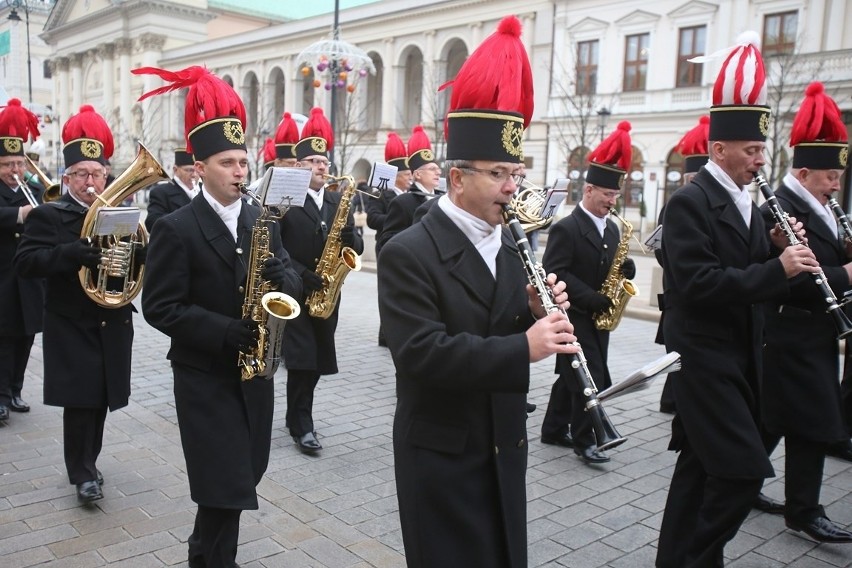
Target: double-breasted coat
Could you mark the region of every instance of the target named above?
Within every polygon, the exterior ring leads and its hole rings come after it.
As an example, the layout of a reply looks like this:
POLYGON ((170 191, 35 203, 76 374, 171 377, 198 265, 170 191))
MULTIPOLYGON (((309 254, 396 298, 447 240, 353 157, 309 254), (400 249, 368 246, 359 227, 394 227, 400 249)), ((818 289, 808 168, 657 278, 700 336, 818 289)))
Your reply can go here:
MULTIPOLYGON (((321 375, 338 373, 334 335, 337 328, 340 300, 329 319, 312 318, 304 304, 308 291, 297 297, 301 308, 300 315, 289 322, 285 328, 283 350, 287 369, 313 371, 321 375)), ((321 211, 309 196, 302 207, 291 207, 280 221, 282 244, 289 254, 296 272, 300 275, 306 270, 315 271, 325 246, 326 239, 341 200, 341 194, 324 190, 321 211)), ((355 231, 353 248, 357 254, 363 253, 363 238, 355 231)), ((345 225, 354 228, 354 217, 351 207, 345 225)))
MULTIPOLYGON (((270 446, 274 396, 273 380, 256 378, 243 382, 237 365, 238 351, 225 345, 226 331, 231 322, 242 317, 247 269, 250 262, 252 228, 260 209, 243 202, 238 221, 236 242, 224 223, 200 193, 189 206, 160 218, 150 240, 142 298, 143 315, 150 324, 170 337, 171 343, 167 357, 172 362, 176 408, 192 498, 198 504, 216 508, 258 509, 255 487, 267 468, 270 446)), ((280 291, 295 296, 299 295, 302 286, 280 242, 276 224, 272 223, 271 251, 290 269, 280 291)))
POLYGON ((398 398, 393 430, 396 481, 406 561, 409 567, 527 566, 525 472, 527 459, 526 422, 526 395, 529 384, 529 353, 525 332, 533 322, 525 289, 527 277, 514 244, 505 232, 496 261, 496 282, 476 248, 439 207, 385 245, 378 271, 379 312, 396 369, 398 398))
POLYGON ((48 405, 77 408, 107 408, 115 410, 126 406, 129 400, 132 343, 133 339, 132 304, 113 309, 101 307, 85 294, 78 279, 79 264, 69 253, 70 245, 80 239, 87 208, 78 204, 68 193, 56 201, 41 205, 30 212, 15 259, 16 270, 24 278, 45 278, 44 329, 44 403, 48 405))
MULTIPOLYGON (((766 303, 766 332, 763 379, 761 397, 764 424, 769 432, 781 436, 789 434, 813 442, 836 443, 848 438, 842 414, 840 398, 837 330, 819 288, 811 275, 803 273, 790 280, 790 294, 766 303)), ((850 288, 848 275, 842 265, 848 262, 844 248, 837 236, 803 199, 783 184, 775 193, 778 203, 784 211, 804 225, 809 246, 815 255, 835 295, 839 298, 850 288)), ((761 208, 768 229, 775 225, 775 221, 765 204, 761 208)))
POLYGON ((173 181, 157 184, 149 190, 148 197, 147 215, 145 221, 145 225, 148 231, 151 232, 155 222, 163 216, 176 210, 190 203, 190 197, 183 188, 178 185, 176 181, 173 181))
POLYGON ((413 185, 409 191, 396 197, 390 202, 382 233, 377 239, 376 250, 377 257, 383 246, 395 235, 411 226, 414 222, 415 211, 424 203, 432 197, 413 185))

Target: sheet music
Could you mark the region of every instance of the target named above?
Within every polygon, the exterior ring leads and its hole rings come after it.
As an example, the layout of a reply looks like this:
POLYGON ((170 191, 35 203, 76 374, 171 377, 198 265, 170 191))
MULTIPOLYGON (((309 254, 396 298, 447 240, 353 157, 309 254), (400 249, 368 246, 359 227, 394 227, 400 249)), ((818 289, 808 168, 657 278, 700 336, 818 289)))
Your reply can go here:
POLYGON ((262 203, 266 206, 276 207, 282 205, 294 207, 303 207, 311 179, 311 169, 286 167, 272 167, 267 170, 261 183, 259 194, 262 203))
POLYGON ((663 234, 663 225, 659 224, 647 239, 645 240, 644 244, 648 249, 653 250, 659 250, 661 247, 662 238, 663 234))
POLYGON ((375 162, 372 167, 368 181, 369 187, 374 188, 380 191, 389 189, 393 187, 398 170, 396 166, 381 162, 375 162))
POLYGON ((566 178, 557 178, 553 185, 552 190, 568 191, 570 179, 566 178))
POLYGON ((547 219, 553 216, 559 209, 562 204, 568 196, 568 191, 563 189, 556 189, 554 185, 554 189, 549 189, 541 210, 540 215, 542 219, 547 219))
POLYGON ((141 212, 139 208, 135 207, 99 207, 93 231, 95 236, 104 236, 108 235, 125 236, 136 233, 139 223, 141 212))

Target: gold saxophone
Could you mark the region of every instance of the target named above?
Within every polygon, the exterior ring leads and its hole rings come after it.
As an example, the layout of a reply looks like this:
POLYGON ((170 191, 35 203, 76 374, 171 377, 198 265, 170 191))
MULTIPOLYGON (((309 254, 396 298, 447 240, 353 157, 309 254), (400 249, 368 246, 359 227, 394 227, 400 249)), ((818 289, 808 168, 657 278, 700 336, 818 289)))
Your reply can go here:
POLYGON ((627 220, 620 216, 614 208, 609 212, 622 223, 622 235, 614 256, 610 269, 599 292, 609 298, 613 304, 609 309, 595 315, 595 329, 610 331, 614 330, 620 322, 625 308, 631 297, 638 295, 639 291, 637 286, 630 280, 626 279, 622 274, 622 266, 628 255, 629 242, 633 234, 633 226, 627 220))
POLYGON ((351 201, 357 190, 352 176, 342 176, 332 177, 326 182, 325 187, 328 191, 332 185, 341 193, 341 199, 325 244, 322 255, 317 265, 316 272, 323 280, 324 285, 322 289, 312 292, 305 301, 310 316, 326 320, 334 311, 345 278, 350 271, 358 271, 361 267, 361 258, 352 248, 343 246, 340 238, 340 234, 347 221, 351 201))
MULTIPOLYGON (((298 316, 301 311, 298 302, 289 295, 273 290, 274 284, 262 278, 262 271, 266 260, 274 256, 270 249, 271 226, 287 212, 275 211, 261 205, 262 211, 253 225, 250 255, 247 271, 246 291, 242 311, 242 318, 252 320, 258 324, 258 338, 250 353, 239 352, 238 364, 243 382, 257 376, 271 379, 280 365, 284 327, 287 321, 298 316)), ((244 192, 251 194, 243 187, 244 192)))

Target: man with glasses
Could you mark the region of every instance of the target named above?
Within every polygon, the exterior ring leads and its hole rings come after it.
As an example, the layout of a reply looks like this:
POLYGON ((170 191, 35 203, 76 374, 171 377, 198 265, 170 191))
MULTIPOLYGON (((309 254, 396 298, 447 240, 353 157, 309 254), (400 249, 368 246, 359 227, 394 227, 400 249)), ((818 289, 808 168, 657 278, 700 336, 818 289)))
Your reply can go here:
MULTIPOLYGON (((610 210, 615 207, 630 164, 631 154, 629 123, 624 122, 591 154, 581 201, 571 214, 551 227, 543 260, 544 268, 566 281, 571 301, 569 315, 586 358, 591 375, 600 391, 612 384, 607 364, 609 331, 595 329, 595 316, 612 306, 611 299, 599 292, 612 264, 620 239, 618 228, 609 217, 610 210)), ((600 464, 611 460, 604 452, 596 450, 596 441, 589 414, 584 409, 585 401, 568 357, 557 357, 556 370, 559 376, 553 386, 541 432, 541 443, 570 447, 586 464, 600 464)), ((629 257, 621 267, 625 278, 635 277, 635 264, 629 257)))
POLYGON ((199 179, 195 169, 193 156, 184 149, 178 149, 174 151, 173 181, 156 184, 149 190, 147 213, 145 225, 150 233, 159 218, 188 204, 198 193, 197 183, 199 179))
MULTIPOLYGON (((316 271, 343 194, 324 188, 329 168, 328 150, 334 145, 331 126, 320 108, 314 108, 308 121, 303 128, 301 140, 296 144, 297 167, 309 168, 311 172, 308 194, 303 207, 292 207, 280 221, 282 241, 285 249, 289 252, 294 268, 302 277, 303 297, 298 298, 301 308, 300 315, 285 326, 283 349, 285 363, 288 371, 286 424, 297 447, 305 454, 316 454, 322 447, 315 430, 312 410, 315 389, 321 375, 337 374, 338 370, 334 337, 338 321, 340 298, 331 316, 325 319, 310 316, 303 300, 312 293, 323 288, 324 282, 316 271)), ((340 234, 342 244, 352 248, 360 255, 363 251, 363 240, 354 229, 354 215, 351 207, 346 222, 340 234)))

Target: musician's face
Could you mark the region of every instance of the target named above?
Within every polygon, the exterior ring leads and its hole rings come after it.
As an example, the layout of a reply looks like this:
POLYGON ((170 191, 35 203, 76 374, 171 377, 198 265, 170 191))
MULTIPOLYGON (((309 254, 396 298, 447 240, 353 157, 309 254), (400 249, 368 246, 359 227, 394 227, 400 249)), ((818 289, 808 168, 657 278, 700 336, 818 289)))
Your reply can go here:
POLYGON ((400 170, 397 174, 395 180, 395 185, 397 189, 404 190, 408 190, 412 183, 412 175, 410 170, 400 170))
POLYGON ((15 174, 23 183, 26 169, 25 161, 23 156, 4 156, 0 158, 0 180, 11 188, 16 188, 18 184, 15 179, 15 174))
POLYGON ((429 163, 419 168, 413 172, 413 178, 428 190, 434 192, 434 190, 438 188, 440 181, 441 169, 436 163, 429 163))
POLYGON ((309 187, 314 190, 319 190, 325 183, 325 177, 329 170, 330 164, 328 158, 322 155, 307 156, 304 160, 297 162, 297 166, 311 170, 312 174, 309 187))
POLYGON ((764 142, 756 141, 728 141, 718 142, 711 143, 711 150, 713 161, 723 169, 731 178, 734 182, 740 186, 750 185, 754 181, 754 176, 765 164, 764 152, 766 147, 764 142))
POLYGON ((508 204, 518 187, 511 175, 521 174, 521 164, 505 162, 481 161, 477 160, 470 163, 473 169, 459 168, 452 168, 449 173, 448 182, 450 186, 449 196, 453 203, 474 216, 487 222, 493 227, 503 223, 502 205, 508 204))
POLYGON ((107 173, 104 166, 98 162, 94 161, 83 161, 75 164, 68 168, 63 175, 63 183, 68 187, 68 191, 79 200, 87 205, 92 205, 97 195, 101 194, 105 190, 107 173), (93 192, 89 191, 89 188, 93 188, 93 192))
POLYGON ((217 153, 203 161, 196 161, 195 165, 205 191, 219 203, 226 206, 234 203, 241 198, 242 194, 240 188, 244 184, 248 169, 247 151, 239 149, 232 149, 217 153))
POLYGON ((596 216, 602 218, 609 214, 610 210, 616 207, 617 201, 621 194, 620 191, 601 187, 590 184, 585 184, 584 189, 583 198, 582 202, 587 211, 596 216))
POLYGON ((843 171, 838 169, 821 170, 802 168, 798 170, 796 177, 809 193, 810 193, 818 200, 821 205, 825 205, 835 192, 840 191, 840 182, 843 171))
POLYGON ((298 161, 294 158, 276 158, 273 165, 276 167, 295 167, 298 161))
POLYGON ((179 179, 186 187, 192 189, 194 184, 198 179, 198 175, 196 171, 195 165, 187 165, 183 166, 174 166, 173 171, 175 178, 179 179))

